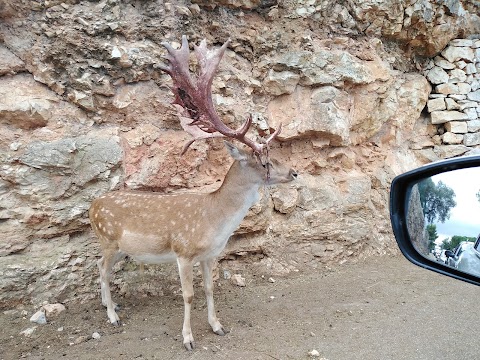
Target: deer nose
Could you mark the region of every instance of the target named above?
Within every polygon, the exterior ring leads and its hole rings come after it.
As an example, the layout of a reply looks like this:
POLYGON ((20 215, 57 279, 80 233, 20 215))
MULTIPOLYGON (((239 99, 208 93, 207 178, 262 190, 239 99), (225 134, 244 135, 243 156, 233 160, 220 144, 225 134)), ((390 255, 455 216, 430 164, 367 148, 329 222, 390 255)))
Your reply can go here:
POLYGON ((290 176, 294 179, 296 179, 298 175, 297 171, 293 169, 291 169, 290 172, 290 176))

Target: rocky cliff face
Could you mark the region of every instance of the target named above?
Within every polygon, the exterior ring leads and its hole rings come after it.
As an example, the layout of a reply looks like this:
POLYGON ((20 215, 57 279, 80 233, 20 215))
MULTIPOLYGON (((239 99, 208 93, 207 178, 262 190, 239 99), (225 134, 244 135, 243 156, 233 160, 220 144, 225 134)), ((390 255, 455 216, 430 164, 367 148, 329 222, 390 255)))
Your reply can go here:
MULTIPOLYGON (((124 188, 166 192, 181 191, 207 191, 218 187, 230 163, 220 141, 198 142, 183 156, 179 154, 188 137, 179 126, 169 89, 170 78, 157 68, 165 53, 160 42, 178 42, 184 33, 193 44, 204 38, 213 46, 232 40, 213 84, 214 101, 224 121, 234 127, 252 113, 257 134, 283 123, 284 132, 272 151, 274 156, 295 166, 301 175, 296 183, 266 191, 229 244, 225 257, 234 258, 257 253, 262 267, 276 273, 377 254, 396 252, 388 216, 388 192, 390 181, 397 174, 432 159, 418 152, 432 146, 437 129, 423 112, 432 88, 420 65, 444 49, 451 39, 479 33, 478 3, 464 1, 399 1, 378 3, 374 1, 249 1, 245 0, 193 1, 26 1, 0 0, 0 224, 4 236, 0 242, 0 307, 23 302, 62 301, 96 295, 98 247, 89 228, 86 212, 93 198, 111 189, 124 188)), ((125 283, 118 279, 116 286, 125 290, 125 283)))

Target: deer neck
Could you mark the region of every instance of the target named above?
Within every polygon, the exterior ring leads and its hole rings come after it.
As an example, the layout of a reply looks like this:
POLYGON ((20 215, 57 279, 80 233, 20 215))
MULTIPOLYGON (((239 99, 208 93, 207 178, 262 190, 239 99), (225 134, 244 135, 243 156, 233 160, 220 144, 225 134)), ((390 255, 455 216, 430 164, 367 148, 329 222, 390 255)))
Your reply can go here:
POLYGON ((235 212, 235 213, 240 212, 245 216, 248 211, 260 198, 259 189, 263 182, 257 180, 255 176, 250 176, 241 166, 238 161, 235 161, 230 168, 220 188, 213 193, 212 196, 221 208, 230 213, 235 212))

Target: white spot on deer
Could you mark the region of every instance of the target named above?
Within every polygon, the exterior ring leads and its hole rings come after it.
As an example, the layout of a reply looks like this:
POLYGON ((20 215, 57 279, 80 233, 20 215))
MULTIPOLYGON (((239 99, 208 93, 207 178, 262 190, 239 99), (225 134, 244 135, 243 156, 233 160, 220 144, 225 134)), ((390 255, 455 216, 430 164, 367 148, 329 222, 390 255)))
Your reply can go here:
POLYGON ((169 222, 173 225, 174 225, 177 223, 173 220, 172 220, 169 222))

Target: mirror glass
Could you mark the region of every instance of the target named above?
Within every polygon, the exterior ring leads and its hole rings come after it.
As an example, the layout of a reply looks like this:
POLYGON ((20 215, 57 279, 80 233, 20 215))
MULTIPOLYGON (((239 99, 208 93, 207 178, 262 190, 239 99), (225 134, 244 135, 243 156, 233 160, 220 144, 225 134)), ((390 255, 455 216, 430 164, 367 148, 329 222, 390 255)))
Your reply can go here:
POLYGON ((430 259, 457 269, 480 277, 480 168, 466 168, 442 173, 419 181, 411 189, 407 209, 407 227, 414 246, 419 253, 430 259))

